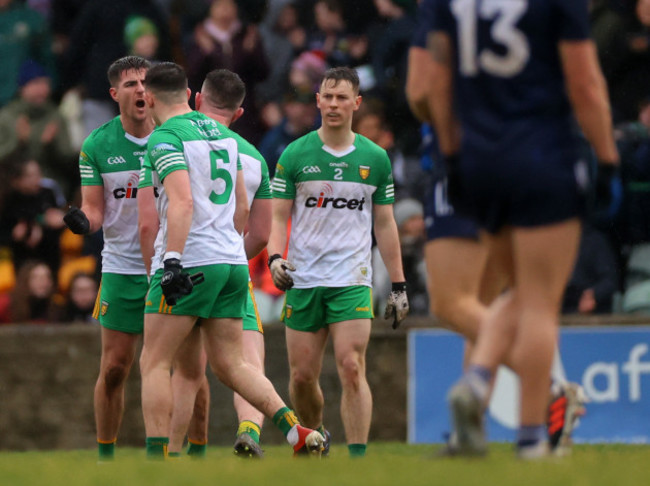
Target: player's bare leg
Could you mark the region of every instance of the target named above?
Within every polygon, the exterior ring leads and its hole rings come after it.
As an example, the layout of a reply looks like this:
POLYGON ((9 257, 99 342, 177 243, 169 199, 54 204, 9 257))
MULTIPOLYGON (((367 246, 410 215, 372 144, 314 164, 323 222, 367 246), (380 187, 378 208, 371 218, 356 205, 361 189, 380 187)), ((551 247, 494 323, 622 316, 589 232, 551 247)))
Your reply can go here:
MULTIPOLYGON (((576 260, 581 228, 579 220, 571 220, 566 222, 534 229, 517 229, 513 234, 515 257, 517 289, 520 304, 519 327, 513 350, 513 357, 517 363, 521 381, 521 399, 520 440, 525 427, 542 425, 546 425, 548 397, 548 388, 544 383, 550 384, 549 378, 556 345, 562 296, 576 260)), ((520 453, 524 453, 526 449, 520 447, 520 453)))
POLYGON ((370 336, 371 326, 370 318, 344 321, 330 325, 337 368, 342 387, 341 408, 341 415, 346 434, 346 439, 351 455, 364 455, 367 443, 372 414, 372 395, 366 377, 366 351, 370 336))
POLYGON ((487 262, 487 249, 477 241, 465 238, 440 238, 426 243, 425 254, 432 313, 441 320, 443 324, 452 330, 461 334, 472 342, 476 340, 480 324, 486 313, 486 308, 478 299, 481 277, 487 262))
POLYGON ((294 330, 286 327, 286 338, 290 375, 289 389, 291 401, 302 422, 308 427, 317 428, 322 425, 323 419, 324 398, 319 382, 324 354, 329 331, 324 328, 314 332, 306 332, 294 330))
POLYGON ((191 316, 187 316, 155 314, 145 314, 145 323, 144 344, 140 362, 142 378, 142 404, 145 428, 147 439, 147 452, 152 456, 166 455, 173 404, 171 378, 170 371, 177 351, 194 326, 196 318, 191 316))
POLYGON ((169 454, 180 454, 193 412, 197 395, 199 390, 206 379, 205 374, 207 359, 203 350, 201 334, 199 325, 194 327, 176 353, 171 381, 173 394, 173 410, 169 434, 169 454))
POLYGON ((201 327, 204 334, 208 360, 213 371, 224 384, 238 393, 253 406, 260 411, 282 430, 288 441, 294 448, 294 453, 316 453, 319 457, 323 449, 323 436, 314 430, 301 426, 294 414, 284 403, 270 382, 262 372, 243 359, 242 331, 242 319, 226 318, 218 319, 204 319, 201 327))
POLYGON ((101 331, 102 351, 99 374, 94 391, 94 408, 98 442, 100 450, 100 456, 104 459, 110 459, 113 455, 113 447, 117 437, 124 411, 124 395, 125 383, 135 358, 137 342, 140 335, 121 332, 102 327, 101 331), (103 455, 102 449, 110 449, 103 455))
MULTIPOLYGON (((208 440, 208 428, 210 404, 210 386, 206 375, 204 375, 201 385, 196 395, 192 416, 187 433, 189 445, 188 450, 188 455, 195 457, 204 457, 208 440)), ((207 363, 207 356, 204 350, 202 350, 205 362, 207 363)))
MULTIPOLYGON (((235 451, 239 456, 246 457, 261 457, 262 451, 259 445, 259 436, 264 419, 264 414, 258 410, 237 393, 235 393, 233 399, 235 409, 237 413, 239 425, 238 436, 235 446, 235 451), (256 444, 251 443, 252 439, 256 444), (257 433, 257 437, 253 436, 257 433)), ((262 373, 264 373, 264 358, 265 354, 264 341, 264 337, 261 332, 249 330, 244 330, 242 335, 243 353, 244 359, 262 373)))

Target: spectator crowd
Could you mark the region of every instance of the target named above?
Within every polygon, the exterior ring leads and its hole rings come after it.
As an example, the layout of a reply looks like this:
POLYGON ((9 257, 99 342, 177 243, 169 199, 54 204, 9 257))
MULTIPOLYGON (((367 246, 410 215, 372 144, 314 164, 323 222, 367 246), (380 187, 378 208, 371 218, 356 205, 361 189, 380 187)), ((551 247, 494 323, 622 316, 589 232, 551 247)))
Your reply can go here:
MULTIPOLYGON (((0 178, 0 322, 90 322, 100 273, 101 233, 82 237, 67 231, 61 217, 70 204, 79 205, 80 181, 77 160, 82 141, 93 130, 117 115, 106 75, 107 66, 122 55, 135 54, 153 61, 173 60, 186 68, 192 93, 198 92, 208 71, 224 67, 239 74, 247 88, 243 116, 231 127, 257 146, 267 161, 272 178, 280 155, 289 143, 319 126, 315 95, 326 68, 349 65, 359 72, 363 102, 352 128, 387 150, 392 163, 396 192, 395 213, 399 228, 405 270, 413 301, 412 314, 429 314, 423 261, 424 221, 422 202, 430 173, 439 161, 430 148, 430 130, 421 126, 410 113, 404 93, 409 45, 417 22, 417 0, 120 0, 0 0, 0 169, 4 177, 0 178)), ((650 0, 590 0, 592 33, 609 90, 621 158, 620 185, 612 186, 614 204, 604 208, 594 200, 580 245, 580 254, 564 300, 563 312, 588 314, 619 312, 650 313, 650 0)), ((264 321, 278 320, 278 291, 271 285, 264 253, 250 267, 264 321)), ((375 261, 375 285, 382 289, 389 283, 385 269, 375 261)), ((585 158, 596 164, 585 142, 585 158)))

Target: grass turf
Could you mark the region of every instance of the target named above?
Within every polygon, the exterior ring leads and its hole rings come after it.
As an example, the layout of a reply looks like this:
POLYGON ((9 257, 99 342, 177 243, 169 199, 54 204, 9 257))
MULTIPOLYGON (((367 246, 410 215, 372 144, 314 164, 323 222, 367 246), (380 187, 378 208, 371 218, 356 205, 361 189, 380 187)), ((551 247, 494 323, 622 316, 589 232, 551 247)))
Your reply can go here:
POLYGON ((349 460, 345 445, 333 445, 330 458, 321 460, 292 459, 290 446, 265 446, 265 460, 251 461, 234 457, 230 447, 210 447, 204 460, 195 460, 185 457, 173 462, 146 462, 144 449, 118 448, 115 462, 98 465, 96 450, 12 452, 0 452, 0 484, 10 486, 56 485, 76 486, 163 485, 195 486, 200 485, 354 486, 377 485, 411 486, 422 485, 570 486, 590 486, 594 485, 621 486, 648 484, 650 453, 650 446, 622 445, 577 445, 569 457, 533 462, 523 462, 515 459, 511 445, 491 444, 489 457, 481 459, 433 459, 434 447, 408 445, 401 443, 371 443, 365 459, 349 460))

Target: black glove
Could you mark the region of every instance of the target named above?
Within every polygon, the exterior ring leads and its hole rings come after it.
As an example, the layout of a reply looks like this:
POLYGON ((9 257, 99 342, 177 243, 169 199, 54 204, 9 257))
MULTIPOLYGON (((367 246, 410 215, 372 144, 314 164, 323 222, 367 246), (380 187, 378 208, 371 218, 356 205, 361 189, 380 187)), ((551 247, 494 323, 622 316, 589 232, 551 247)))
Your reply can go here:
POLYGON ((620 182, 619 165, 600 161, 598 163, 596 176, 594 184, 594 188, 595 208, 598 210, 610 210, 610 209, 615 198, 615 185, 620 182))
POLYGON ((170 306, 174 306, 180 297, 191 293, 194 285, 204 282, 204 276, 203 272, 199 272, 191 276, 184 271, 179 259, 175 258, 170 258, 164 261, 164 272, 160 283, 166 302, 170 306))
POLYGON ((410 309, 407 296, 406 287, 406 282, 401 282, 397 283, 392 283, 392 289, 387 301, 384 318, 387 319, 394 318, 392 328, 396 329, 406 317, 410 309))
POLYGON ((88 234, 90 230, 90 223, 84 212, 80 209, 74 206, 72 206, 66 213, 63 218, 64 221, 67 226, 73 233, 83 235, 88 234))
POLYGON ((463 192, 460 171, 460 158, 458 154, 449 155, 443 156, 443 162, 446 170, 447 184, 447 198, 449 202, 456 210, 460 209, 463 196, 463 192))

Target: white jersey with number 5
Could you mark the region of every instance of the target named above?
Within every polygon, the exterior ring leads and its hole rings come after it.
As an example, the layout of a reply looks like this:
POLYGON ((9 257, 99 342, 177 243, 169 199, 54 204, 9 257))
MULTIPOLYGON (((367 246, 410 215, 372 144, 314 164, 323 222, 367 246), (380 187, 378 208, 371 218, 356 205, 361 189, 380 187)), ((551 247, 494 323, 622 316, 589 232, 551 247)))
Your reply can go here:
MULTIPOLYGON (((201 113, 193 112, 171 118, 152 133, 148 145, 146 164, 151 166, 154 185, 158 186, 157 179, 162 182, 174 170, 185 170, 189 172, 193 202, 193 213, 191 226, 181 261, 184 267, 192 267, 214 264, 247 264, 242 238, 235 229, 233 219, 235 208, 235 185, 240 165, 236 140, 230 136, 228 129, 201 113)), ((159 235, 161 244, 157 246, 152 269, 160 267, 167 244, 167 213, 169 201, 163 186, 156 202, 161 224, 159 235)))

